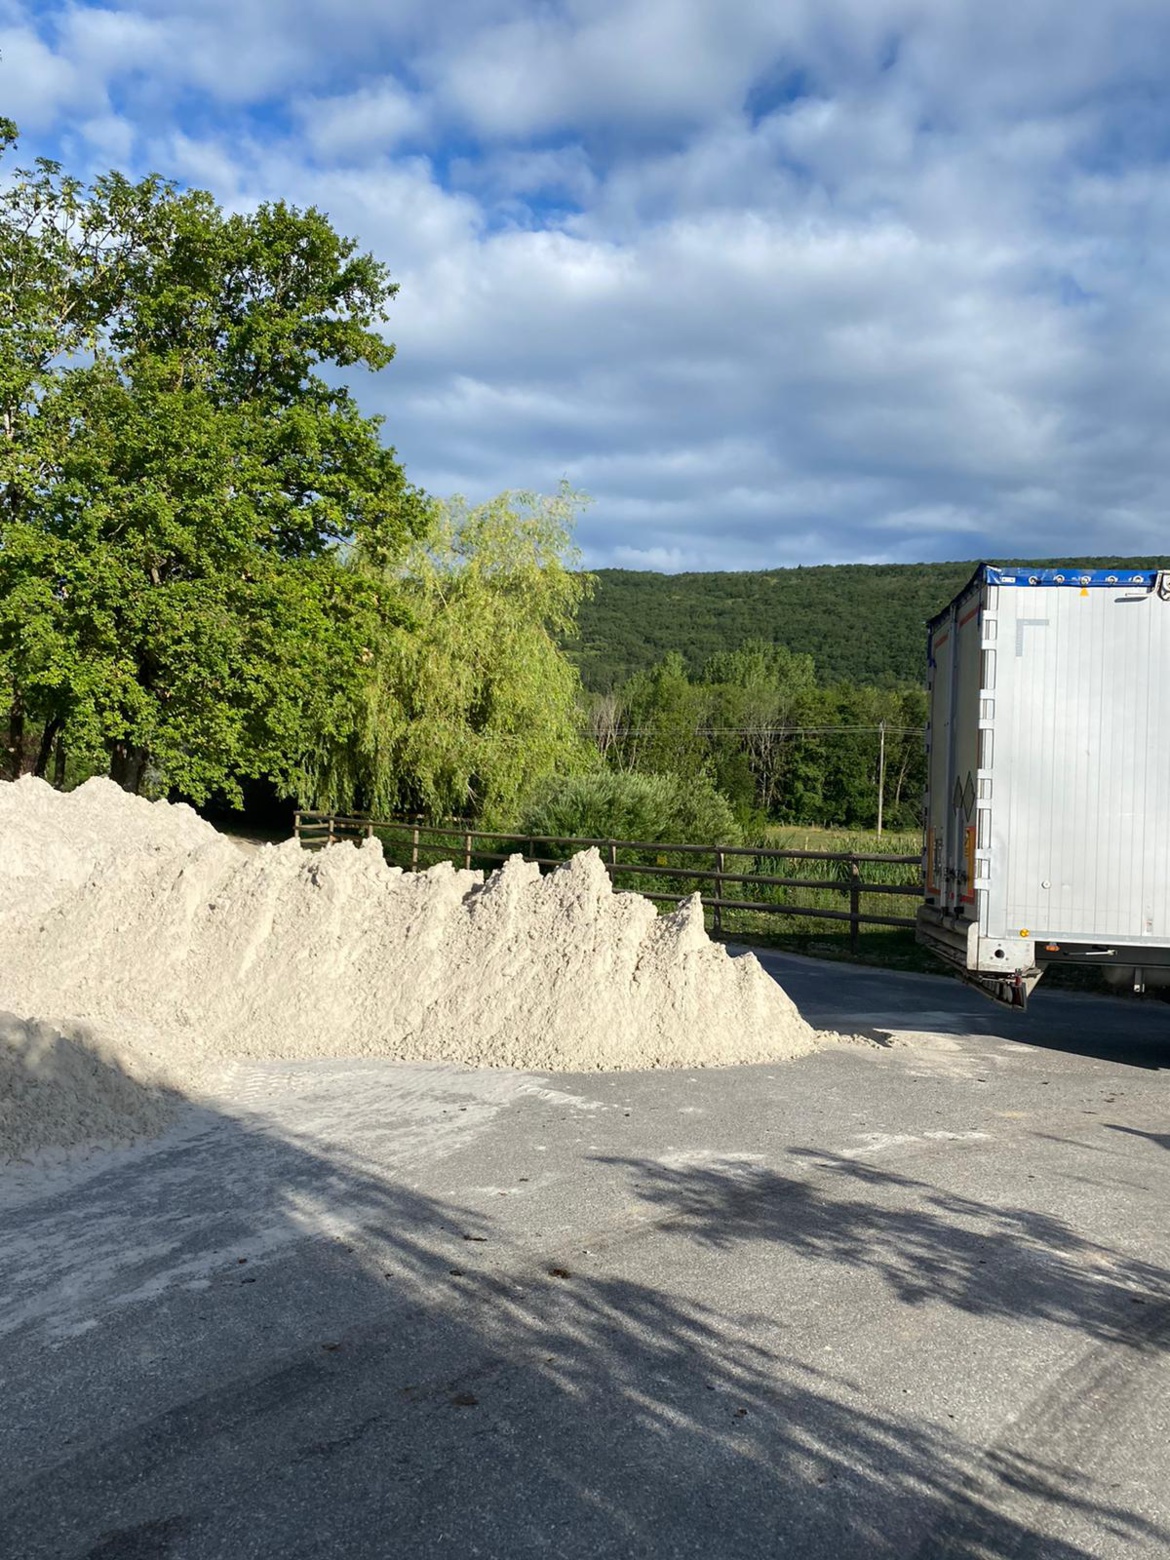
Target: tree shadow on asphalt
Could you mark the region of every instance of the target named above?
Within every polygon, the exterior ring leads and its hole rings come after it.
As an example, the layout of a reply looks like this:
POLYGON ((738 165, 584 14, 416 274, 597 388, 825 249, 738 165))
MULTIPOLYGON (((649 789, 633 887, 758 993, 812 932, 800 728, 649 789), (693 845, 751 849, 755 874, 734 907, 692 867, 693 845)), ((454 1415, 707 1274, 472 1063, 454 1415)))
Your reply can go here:
MULTIPOLYGON (((358 1158, 220 1118, 194 1141, 169 1145, 11 1215, 0 1249, 3 1289, 35 1286, 0 1355, 7 1382, 0 1479, 7 1552, 29 1560, 282 1556, 701 1557, 730 1555, 1088 1558, 1107 1537, 1122 1553, 1165 1536, 1039 1451, 1005 1444, 982 1458, 944 1421, 877 1409, 853 1381, 798 1356, 786 1342, 782 1303, 765 1325, 639 1281, 578 1271, 576 1257, 552 1246, 538 1257, 510 1240, 502 1222, 396 1182, 358 1158), (1040 1534, 1055 1512, 1092 1524, 1094 1546, 1040 1534)), ((908 1304, 931 1299, 1019 1316, 1030 1304, 1097 1337, 1127 1341, 1110 1316, 1117 1285, 1165 1277, 1152 1268, 1091 1281, 1076 1265, 1088 1252, 1063 1226, 924 1192, 917 1215, 822 1192, 788 1178, 708 1169, 676 1172, 625 1161, 640 1195, 719 1262, 751 1240, 783 1241, 815 1258, 874 1268, 908 1304), (1028 1278, 1022 1290, 991 1259, 1013 1241, 1028 1278)), ((893 1179, 847 1164, 848 1184, 872 1189, 893 1179)))
POLYGON ((664 1220, 693 1239, 725 1252, 756 1242, 779 1245, 819 1263, 829 1262, 873 1273, 906 1305, 943 1304, 975 1315, 1051 1322, 1101 1341, 1140 1350, 1165 1348, 1168 1340, 1152 1322, 1161 1318, 1170 1298, 1170 1268, 1125 1255, 1080 1235, 1064 1220, 1035 1210, 987 1204, 898 1173, 818 1149, 796 1147, 789 1152, 814 1174, 810 1179, 735 1162, 678 1168, 633 1160, 609 1160, 631 1174, 637 1196, 664 1211, 664 1220))

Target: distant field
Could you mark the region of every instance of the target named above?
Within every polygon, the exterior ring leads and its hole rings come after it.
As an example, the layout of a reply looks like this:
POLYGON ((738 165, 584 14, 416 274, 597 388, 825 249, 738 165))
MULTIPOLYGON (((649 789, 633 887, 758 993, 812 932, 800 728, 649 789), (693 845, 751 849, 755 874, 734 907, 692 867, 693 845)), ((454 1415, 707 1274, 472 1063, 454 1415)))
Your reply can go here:
POLYGON ((920 853, 922 846, 921 830, 905 831, 884 831, 880 836, 874 831, 846 831, 810 826, 774 825, 767 828, 760 843, 778 849, 821 850, 831 852, 881 853, 895 855, 920 853))

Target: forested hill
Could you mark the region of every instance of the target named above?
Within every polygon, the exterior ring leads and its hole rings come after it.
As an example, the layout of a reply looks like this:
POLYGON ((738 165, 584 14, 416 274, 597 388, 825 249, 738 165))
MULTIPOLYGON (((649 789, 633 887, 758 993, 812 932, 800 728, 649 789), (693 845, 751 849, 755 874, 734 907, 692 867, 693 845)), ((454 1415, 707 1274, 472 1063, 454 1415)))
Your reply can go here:
MULTIPOLYGON (((942 608, 970 577, 977 564, 967 561, 904 565, 832 565, 759 571, 676 574, 599 569, 595 596, 581 607, 579 639, 571 648, 588 688, 606 692, 674 650, 681 653, 694 673, 712 653, 758 638, 781 643, 794 651, 811 654, 822 682, 843 678, 867 684, 918 683, 922 682, 926 620, 942 608)), ((1166 560, 1064 557, 1051 560, 1024 560, 1038 566, 1073 564, 1085 567, 1155 567, 1166 560)), ((1022 560, 996 559, 1016 566, 1022 560)))

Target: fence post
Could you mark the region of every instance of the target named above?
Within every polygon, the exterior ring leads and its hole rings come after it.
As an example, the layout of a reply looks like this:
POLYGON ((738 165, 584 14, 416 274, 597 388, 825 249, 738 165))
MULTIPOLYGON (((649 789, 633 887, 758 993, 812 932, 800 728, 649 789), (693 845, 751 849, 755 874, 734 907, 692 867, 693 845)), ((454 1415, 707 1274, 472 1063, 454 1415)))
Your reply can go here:
POLYGON ((419 853, 420 831, 417 820, 413 823, 412 834, 412 849, 411 868, 412 872, 417 873, 419 869, 419 853))
POLYGON ((335 817, 331 814, 328 820, 328 827, 327 844, 331 845, 336 842, 334 831, 335 817))
POLYGON ((467 831, 464 836, 464 866, 465 870, 470 870, 471 866, 472 840, 471 832, 467 831))
POLYGON ((616 841, 611 839, 608 843, 608 861, 607 865, 611 884, 616 883, 617 848, 616 841))
POLYGON ((861 898, 860 866, 855 857, 850 854, 849 863, 850 897, 850 950, 853 955, 859 954, 861 898))
POLYGON ((294 837, 299 843, 301 839, 301 813, 299 810, 294 813, 294 837))
POLYGON ((722 879, 725 866, 725 857, 723 847, 717 847, 715 854, 716 861, 715 880, 715 898, 716 902, 713 908, 714 928, 717 933, 722 933, 722 904, 723 883, 722 879))

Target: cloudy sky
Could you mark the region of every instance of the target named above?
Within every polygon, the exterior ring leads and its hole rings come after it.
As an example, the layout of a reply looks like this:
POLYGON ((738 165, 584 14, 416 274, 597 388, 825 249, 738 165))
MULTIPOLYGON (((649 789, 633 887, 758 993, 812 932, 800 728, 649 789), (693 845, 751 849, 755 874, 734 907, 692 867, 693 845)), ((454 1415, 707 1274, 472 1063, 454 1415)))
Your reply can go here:
POLYGON ((21 124, 24 151, 58 155, 76 172, 157 170, 243 208, 275 195, 317 205, 389 263, 401 287, 389 331, 398 359, 361 389, 416 481, 431 491, 484 497, 505 487, 552 488, 563 476, 594 497, 579 534, 590 564, 671 570, 1021 555, 1166 553, 1170 478, 1170 4, 1162 0, 153 0, 95 5, 0 0, 0 110, 21 124))

